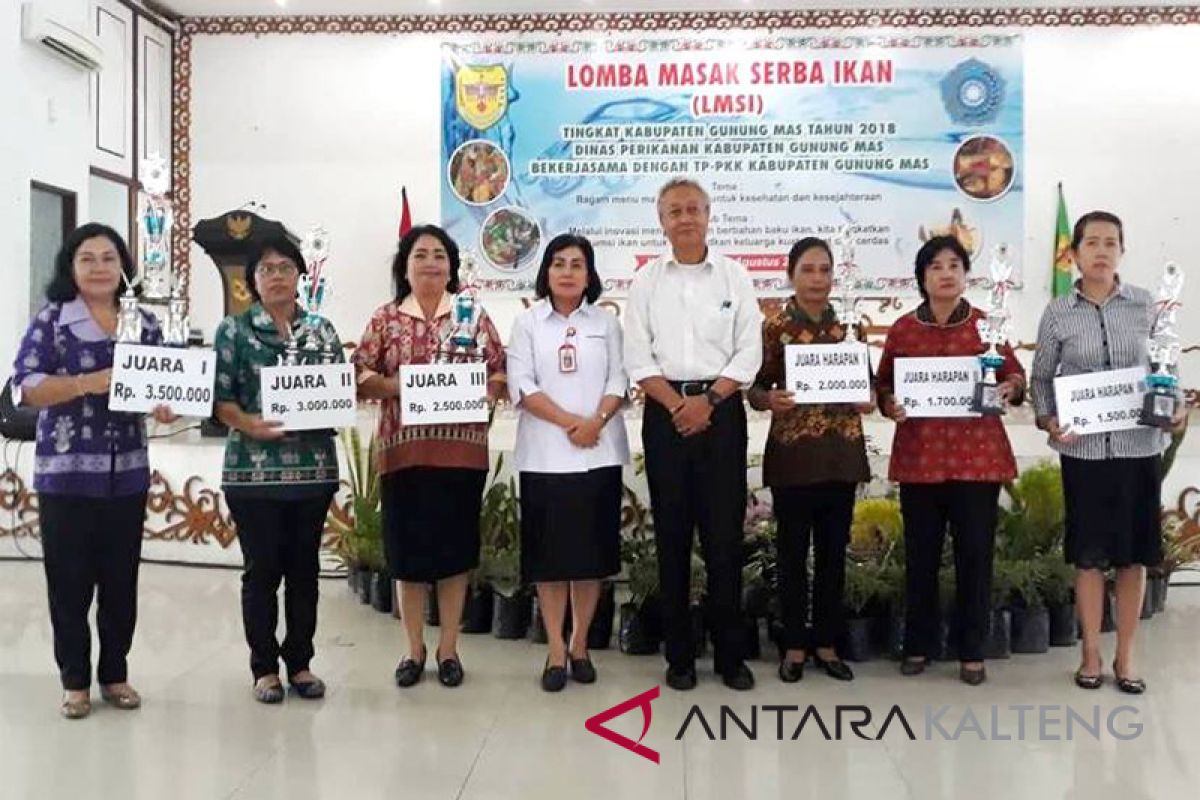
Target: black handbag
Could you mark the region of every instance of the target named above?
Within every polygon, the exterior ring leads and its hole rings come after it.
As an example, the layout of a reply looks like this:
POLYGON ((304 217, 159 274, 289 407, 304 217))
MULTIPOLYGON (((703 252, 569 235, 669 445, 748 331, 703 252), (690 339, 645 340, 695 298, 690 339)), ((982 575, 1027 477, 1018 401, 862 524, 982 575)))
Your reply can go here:
POLYGON ((38 409, 25 406, 18 406, 14 403, 13 394, 12 379, 10 377, 5 383, 0 394, 0 435, 10 440, 29 441, 35 441, 38 415, 38 409))

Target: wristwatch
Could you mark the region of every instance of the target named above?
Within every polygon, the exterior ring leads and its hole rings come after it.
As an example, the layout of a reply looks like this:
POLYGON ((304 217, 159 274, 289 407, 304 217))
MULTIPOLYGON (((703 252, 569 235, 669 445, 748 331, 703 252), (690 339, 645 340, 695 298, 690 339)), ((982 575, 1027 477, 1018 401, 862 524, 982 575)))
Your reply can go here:
POLYGON ((724 400, 723 396, 714 389, 710 388, 705 392, 705 396, 711 406, 715 408, 717 406, 724 400))

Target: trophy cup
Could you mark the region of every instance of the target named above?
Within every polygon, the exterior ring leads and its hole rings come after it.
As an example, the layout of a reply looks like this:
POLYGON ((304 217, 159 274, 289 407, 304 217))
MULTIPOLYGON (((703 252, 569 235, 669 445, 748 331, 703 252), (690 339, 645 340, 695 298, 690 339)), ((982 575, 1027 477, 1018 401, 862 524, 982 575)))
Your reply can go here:
POLYGON ((834 240, 836 259, 834 270, 835 283, 839 290, 839 299, 837 303, 837 315, 843 326, 847 329, 846 338, 862 341, 861 316, 858 310, 859 299, 856 291, 858 276, 858 266, 856 262, 852 231, 849 224, 843 224, 839 228, 834 240))
POLYGON ((121 343, 141 344, 142 330, 142 321, 139 300, 134 291, 137 282, 126 281, 126 290, 120 298, 116 335, 116 342, 121 343))
POLYGON ((292 330, 286 343, 284 353, 279 355, 279 366, 298 366, 300 363, 300 344, 294 330, 292 330))
POLYGON ((172 206, 166 195, 169 189, 169 173, 167 163, 157 155, 149 158, 143 163, 142 190, 139 194, 139 227, 141 235, 141 254, 144 298, 152 302, 166 302, 172 293, 172 274, 169 249, 170 233, 173 222, 172 206))
POLYGON ((299 292, 299 302, 305 313, 302 325, 305 342, 303 347, 306 363, 332 363, 333 357, 330 342, 319 342, 320 310, 327 296, 327 281, 322 271, 329 255, 329 235, 322 226, 312 226, 301 243, 301 251, 307 266, 307 272, 300 277, 299 292))
POLYGON ((1008 341, 1011 330, 1011 313, 1008 308, 1008 298, 1012 285, 1011 281, 1012 265, 1008 255, 1007 244, 998 244, 995 249, 989 269, 992 280, 987 316, 976 324, 981 339, 988 347, 979 358, 983 373, 982 380, 976 383, 971 411, 987 416, 1005 414, 1005 404, 998 392, 997 372, 1004 363, 1004 358, 999 351, 999 347, 1008 341))
POLYGON ((462 258, 462 265, 459 272, 460 288, 453 298, 451 316, 439 351, 439 360, 445 363, 475 360, 487 342, 479 330, 482 308, 478 298, 477 269, 473 253, 467 251, 462 258))
POLYGON ((1138 424, 1166 429, 1173 427, 1179 404, 1177 366, 1181 348, 1179 336, 1176 330, 1177 322, 1176 316, 1181 304, 1180 299, 1184 282, 1184 273, 1173 261, 1165 265, 1159 287, 1155 315, 1150 330, 1149 355, 1153 371, 1147 378, 1147 390, 1138 424))
POLYGON ((172 290, 168 306, 166 324, 164 330, 163 341, 166 346, 185 347, 188 339, 189 319, 186 312, 186 305, 180 286, 176 285, 172 290))

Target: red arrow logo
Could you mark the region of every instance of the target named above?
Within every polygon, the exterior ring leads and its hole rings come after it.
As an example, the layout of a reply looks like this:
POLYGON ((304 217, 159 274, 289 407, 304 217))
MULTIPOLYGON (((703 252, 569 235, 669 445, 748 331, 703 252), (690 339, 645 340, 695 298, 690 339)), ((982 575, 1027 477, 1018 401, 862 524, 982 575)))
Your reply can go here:
POLYGON ((654 688, 631 698, 600 713, 586 720, 585 727, 588 731, 601 737, 657 764, 661 761, 658 752, 640 743, 651 726, 652 714, 651 702, 660 696, 660 688, 656 685, 654 688), (640 707, 643 715, 643 730, 637 741, 632 740, 605 727, 604 723, 622 715, 631 710, 640 707))

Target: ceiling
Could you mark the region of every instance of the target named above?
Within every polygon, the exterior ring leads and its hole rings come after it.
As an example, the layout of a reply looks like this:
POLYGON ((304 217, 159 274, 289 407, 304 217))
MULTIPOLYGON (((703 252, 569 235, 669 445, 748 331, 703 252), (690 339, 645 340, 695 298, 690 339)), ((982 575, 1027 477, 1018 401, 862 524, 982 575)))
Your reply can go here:
POLYGON ((559 0, 555 3, 544 0, 156 0, 155 5, 163 7, 176 14, 188 16, 223 15, 285 15, 364 14, 491 13, 633 11, 764 10, 788 10, 800 8, 989 7, 1054 7, 1128 5, 1160 6, 1198 5, 1200 0, 1177 0, 1173 3, 1125 2, 1108 2, 1104 0, 1070 0, 1055 2, 1048 0, 920 0, 913 1, 897 0, 559 0))

